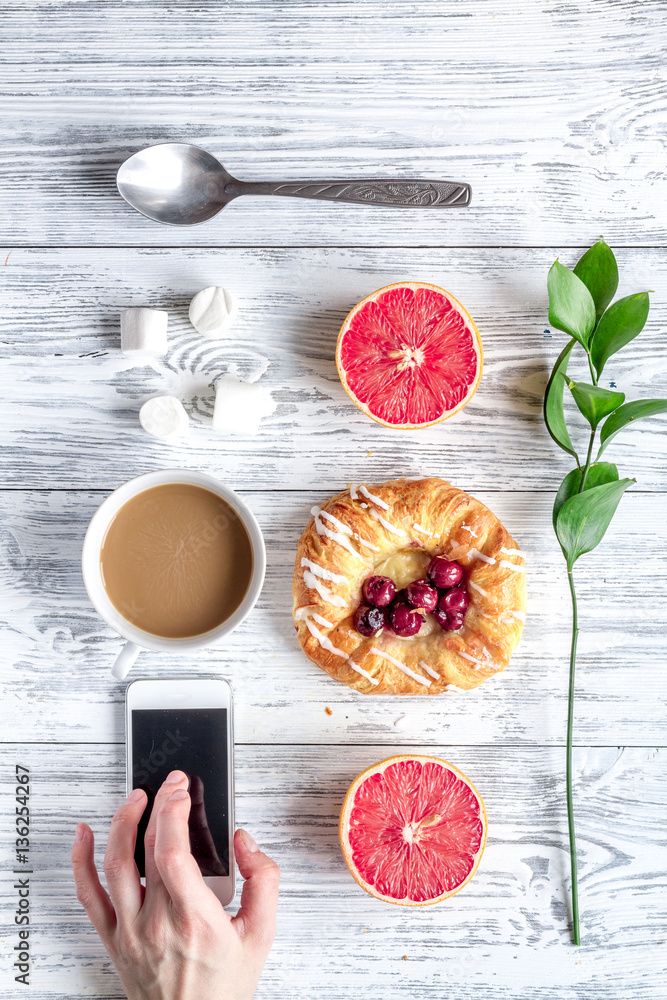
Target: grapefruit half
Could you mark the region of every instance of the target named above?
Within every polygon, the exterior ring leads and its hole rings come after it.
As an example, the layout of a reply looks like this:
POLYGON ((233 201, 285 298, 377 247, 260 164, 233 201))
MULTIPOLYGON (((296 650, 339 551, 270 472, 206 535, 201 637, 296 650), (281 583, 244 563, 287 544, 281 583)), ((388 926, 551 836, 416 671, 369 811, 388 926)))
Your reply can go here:
POLYGON ((484 849, 487 829, 485 808, 479 793, 464 774, 448 762, 434 756, 394 756, 371 767, 358 776, 348 791, 341 811, 339 834, 344 858, 354 878, 372 896, 391 903, 408 906, 424 906, 442 901, 460 890, 475 874, 484 849))
POLYGON ((464 407, 474 395, 482 374, 483 356, 481 340, 476 325, 461 303, 445 290, 435 285, 410 282, 386 286, 366 297, 346 317, 338 337, 336 361, 342 384, 356 405, 371 418, 384 425, 404 429, 430 426, 446 419, 464 407))

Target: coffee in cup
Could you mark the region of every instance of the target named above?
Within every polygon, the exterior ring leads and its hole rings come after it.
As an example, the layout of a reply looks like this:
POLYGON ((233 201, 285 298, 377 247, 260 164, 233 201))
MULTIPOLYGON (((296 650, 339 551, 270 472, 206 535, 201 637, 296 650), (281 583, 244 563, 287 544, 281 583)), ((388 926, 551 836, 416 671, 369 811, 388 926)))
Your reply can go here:
POLYGON ((172 483, 153 487, 134 496, 119 509, 106 530, 100 553, 101 572, 105 589, 112 603, 125 619, 144 631, 164 638, 185 638, 203 634, 215 628, 231 616, 241 603, 249 586, 253 565, 252 551, 247 532, 239 516, 224 499, 207 489, 187 483, 172 483))
POLYGON ((90 522, 83 545, 82 564, 84 583, 93 604, 104 620, 127 641, 112 667, 113 677, 123 680, 142 648, 164 651, 188 650, 217 642, 240 625, 255 605, 262 588, 266 560, 262 533, 250 508, 236 492, 202 472, 172 469, 144 474, 120 486, 101 505, 90 522))

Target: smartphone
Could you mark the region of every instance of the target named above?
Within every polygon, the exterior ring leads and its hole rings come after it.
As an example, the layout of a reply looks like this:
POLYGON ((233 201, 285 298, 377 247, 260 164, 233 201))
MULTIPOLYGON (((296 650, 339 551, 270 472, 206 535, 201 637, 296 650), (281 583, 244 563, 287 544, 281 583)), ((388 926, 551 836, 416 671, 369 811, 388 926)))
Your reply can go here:
POLYGON ((175 769, 185 771, 190 781, 191 810, 189 820, 190 848, 206 881, 224 906, 232 901, 235 890, 233 845, 234 821, 232 694, 229 684, 222 679, 190 678, 162 680, 136 680, 129 685, 126 692, 127 789, 142 788, 148 794, 148 804, 139 826, 135 851, 135 859, 141 878, 145 877, 144 836, 156 794, 168 774, 175 769))

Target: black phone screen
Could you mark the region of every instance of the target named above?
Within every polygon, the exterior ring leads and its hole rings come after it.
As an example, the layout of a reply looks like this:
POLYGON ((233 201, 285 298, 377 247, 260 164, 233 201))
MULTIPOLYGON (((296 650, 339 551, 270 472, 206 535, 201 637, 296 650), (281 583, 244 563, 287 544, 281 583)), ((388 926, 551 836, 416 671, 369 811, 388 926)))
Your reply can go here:
POLYGON ((144 789, 148 796, 148 804, 138 828, 135 859, 140 875, 145 876, 144 836, 156 794, 168 774, 175 769, 183 770, 190 779, 191 807, 189 825, 191 850, 204 876, 229 876, 229 812, 228 791, 227 708, 202 708, 198 709, 136 709, 131 712, 132 742, 132 786, 144 789))

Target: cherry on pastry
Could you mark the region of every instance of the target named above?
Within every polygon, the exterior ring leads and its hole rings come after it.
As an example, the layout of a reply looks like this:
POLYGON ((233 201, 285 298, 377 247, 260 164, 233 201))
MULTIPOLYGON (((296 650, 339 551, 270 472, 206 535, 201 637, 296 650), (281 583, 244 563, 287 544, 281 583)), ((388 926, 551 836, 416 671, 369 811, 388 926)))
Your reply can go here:
POLYGON ((437 609, 433 613, 433 617, 441 628, 445 631, 449 631, 449 620, 447 612, 437 609))
POLYGON ((408 637, 417 634, 424 623, 426 619, 417 610, 406 603, 400 603, 394 604, 389 613, 389 620, 392 628, 396 635, 403 637, 408 637))
POLYGON ((435 586, 441 589, 454 587, 461 582, 463 575, 463 568, 456 562, 448 560, 445 556, 437 556, 432 559, 427 571, 428 577, 435 586))
POLYGON ((465 613, 469 605, 469 595, 460 587, 455 587, 443 593, 438 603, 438 608, 443 611, 450 613, 465 613))
POLYGON ((464 619, 464 613, 460 612, 449 612, 438 609, 433 613, 433 617, 444 631, 455 631, 462 627, 464 619))
POLYGON ((385 623, 385 614, 384 610, 380 608, 361 605, 354 614, 354 625, 357 631, 362 635, 366 637, 374 637, 378 633, 385 623))
POLYGON ((413 607, 420 610, 423 613, 429 613, 435 610, 438 605, 438 591, 427 579, 419 579, 408 584, 405 588, 404 594, 407 602, 413 607))
POLYGON ((382 576, 371 576, 364 582, 362 590, 364 599, 368 605, 375 607, 385 607, 391 604, 396 594, 396 587, 394 582, 391 578, 382 576))
POLYGON ((459 630, 463 626, 465 613, 463 612, 447 612, 449 627, 450 630, 459 630))

